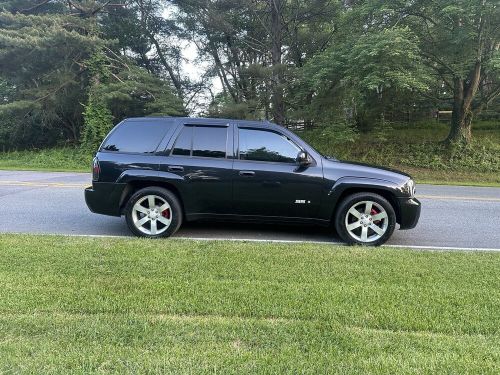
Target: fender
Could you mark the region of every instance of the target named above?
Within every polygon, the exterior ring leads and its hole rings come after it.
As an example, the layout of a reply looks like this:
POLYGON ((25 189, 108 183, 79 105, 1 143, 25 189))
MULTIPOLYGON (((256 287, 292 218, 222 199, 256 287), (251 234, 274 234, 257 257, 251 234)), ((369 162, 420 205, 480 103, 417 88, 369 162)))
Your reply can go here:
POLYGON ((399 186, 393 182, 381 179, 348 176, 346 177, 342 177, 337 180, 327 193, 325 198, 325 202, 320 213, 320 217, 330 219, 334 212, 338 203, 339 199, 346 190, 350 189, 365 190, 369 191, 380 190, 386 191, 393 196, 396 197, 400 194, 399 186))

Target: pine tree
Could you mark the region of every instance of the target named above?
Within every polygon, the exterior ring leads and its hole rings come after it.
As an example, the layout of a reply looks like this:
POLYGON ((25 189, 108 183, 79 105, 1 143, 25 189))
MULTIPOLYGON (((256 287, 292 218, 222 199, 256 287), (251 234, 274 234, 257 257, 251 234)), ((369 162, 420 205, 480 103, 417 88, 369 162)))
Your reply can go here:
POLYGON ((172 115, 184 113, 183 102, 173 95, 170 83, 156 77, 145 69, 137 66, 135 61, 121 54, 114 41, 105 38, 102 21, 107 18, 98 16, 109 1, 26 1, 19 0, 4 2, 0 7, 0 146, 6 148, 51 146, 63 142, 79 143, 84 120, 84 110, 87 120, 96 107, 111 115, 106 119, 116 123, 126 116, 145 115, 159 113, 172 115), (96 71, 95 56, 100 58, 99 71, 96 71))

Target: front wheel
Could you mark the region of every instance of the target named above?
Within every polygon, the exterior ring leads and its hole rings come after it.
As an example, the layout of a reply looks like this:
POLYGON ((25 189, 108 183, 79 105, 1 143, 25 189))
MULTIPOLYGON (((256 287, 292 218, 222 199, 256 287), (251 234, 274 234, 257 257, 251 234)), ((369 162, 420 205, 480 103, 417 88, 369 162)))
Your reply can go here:
POLYGON ((176 196, 170 191, 166 189, 158 187, 148 187, 138 191, 132 195, 125 208, 125 217, 130 230, 137 236, 152 238, 164 237, 168 237, 175 233, 181 225, 182 219, 182 213, 181 206, 176 196))
POLYGON ((386 242, 391 236, 395 228, 396 222, 396 217, 394 209, 390 203, 383 197, 377 194, 371 193, 356 193, 345 198, 340 204, 336 213, 335 220, 335 227, 339 236, 347 243, 374 246, 378 246, 386 242))

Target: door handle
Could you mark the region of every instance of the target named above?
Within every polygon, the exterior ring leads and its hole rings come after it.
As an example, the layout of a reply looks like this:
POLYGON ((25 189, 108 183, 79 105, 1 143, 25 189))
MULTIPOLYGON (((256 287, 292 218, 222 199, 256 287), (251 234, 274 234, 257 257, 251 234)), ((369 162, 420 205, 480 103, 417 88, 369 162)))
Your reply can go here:
POLYGON ((239 175, 245 177, 252 177, 256 174, 255 173, 254 171, 250 171, 244 170, 239 172, 239 175))
POLYGON ((184 168, 181 166, 168 166, 168 171, 176 172, 180 172, 184 171, 184 168))

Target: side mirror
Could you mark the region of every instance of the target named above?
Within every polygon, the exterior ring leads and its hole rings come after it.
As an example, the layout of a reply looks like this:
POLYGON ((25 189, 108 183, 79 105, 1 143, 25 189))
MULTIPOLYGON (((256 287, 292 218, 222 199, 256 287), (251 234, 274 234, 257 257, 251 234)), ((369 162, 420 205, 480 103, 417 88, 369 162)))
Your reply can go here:
POLYGON ((307 166, 311 164, 311 161, 307 152, 303 151, 300 151, 297 156, 296 160, 299 165, 302 166, 307 166))

